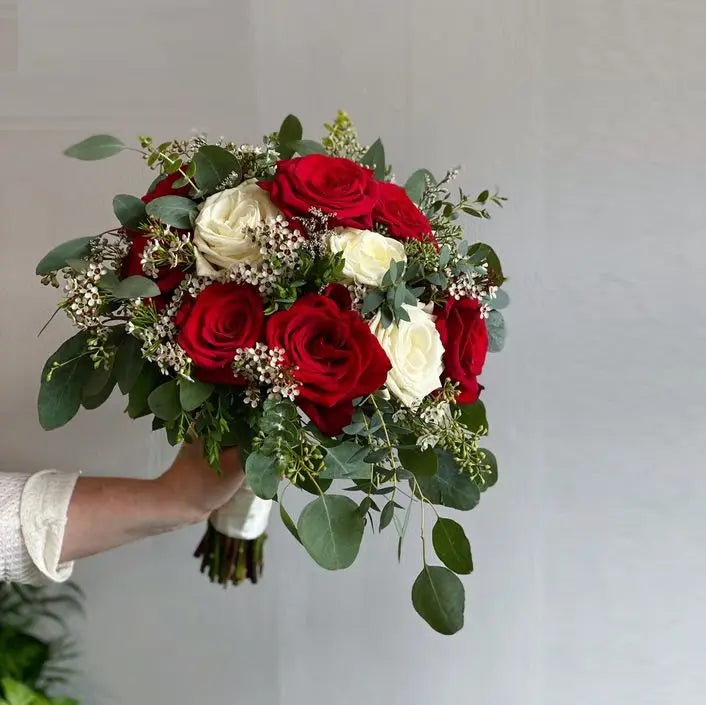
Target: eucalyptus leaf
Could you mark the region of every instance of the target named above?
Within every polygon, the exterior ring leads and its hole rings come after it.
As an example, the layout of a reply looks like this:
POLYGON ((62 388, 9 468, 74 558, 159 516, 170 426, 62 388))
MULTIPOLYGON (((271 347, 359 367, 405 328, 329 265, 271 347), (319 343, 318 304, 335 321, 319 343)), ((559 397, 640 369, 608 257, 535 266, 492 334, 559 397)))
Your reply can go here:
POLYGON ((459 420, 461 424, 474 433, 486 433, 488 430, 488 424, 485 407, 482 401, 479 400, 472 404, 460 404, 456 407, 459 411, 459 420))
POLYGON ((424 476, 432 476, 436 474, 438 469, 438 457, 433 448, 428 448, 422 451, 419 447, 412 449, 407 449, 399 448, 398 453, 399 459, 406 470, 419 477, 424 476))
POLYGON ((480 451, 484 456, 483 461, 485 466, 481 473, 481 481, 478 483, 480 491, 482 492, 496 484, 498 479, 498 466, 496 456, 489 450, 481 447, 480 451))
POLYGON ((125 394, 129 393, 141 372, 145 363, 142 353, 142 342, 133 336, 128 335, 123 341, 118 349, 115 359, 114 370, 117 382, 121 392, 125 394))
POLYGON ((82 404, 85 409, 95 409, 102 405, 110 396, 116 384, 116 380, 113 371, 112 365, 107 368, 102 366, 92 371, 85 384, 82 391, 82 404))
POLYGON ((326 154, 324 147, 318 142, 310 140, 301 139, 299 140, 295 140, 289 143, 288 147, 301 156, 307 156, 313 154, 326 154))
POLYGON ((379 137, 368 149, 362 158, 360 163, 363 165, 374 169, 375 177, 380 180, 384 178, 385 174, 385 154, 383 145, 379 137))
POLYGON ((194 179, 201 192, 214 192, 234 172, 238 173, 240 169, 240 163, 236 156, 222 147, 215 145, 203 145, 194 156, 195 174, 194 179))
POLYGON ((280 469, 276 458, 271 456, 264 455, 257 452, 253 452, 248 455, 245 465, 245 470, 248 483, 256 495, 263 499, 271 499, 275 496, 280 480, 280 469))
POLYGON ((488 348, 489 352, 500 352, 504 347, 506 336, 506 332, 503 314, 496 310, 489 310, 486 324, 489 340, 488 348))
POLYGON ((156 218, 165 224, 180 229, 190 229, 198 211, 198 207, 195 202, 182 196, 168 195, 154 199, 146 205, 146 211, 149 216, 156 218))
POLYGON ((463 527, 452 519, 440 518, 435 522, 432 532, 433 546, 438 557, 449 569, 458 574, 468 574, 472 572, 473 568, 471 548, 463 527))
POLYGON ((302 139, 303 134, 303 130, 301 122, 296 116, 290 114, 285 117, 278 132, 278 148, 280 159, 285 160, 289 159, 294 155, 295 150, 291 145, 302 139))
POLYGON ((80 332, 62 344, 45 363, 42 373, 38 398, 38 415, 41 426, 46 430, 51 430, 62 426, 72 419, 80 407, 83 388, 93 369, 87 350, 88 333, 80 332), (62 365, 52 371, 54 362, 62 365), (51 370, 51 380, 46 379, 51 370))
POLYGON ((146 415, 150 413, 148 401, 149 396, 159 385, 163 383, 164 377, 160 372, 158 367, 150 362, 142 366, 140 371, 130 388, 128 401, 128 405, 126 410, 130 418, 135 419, 146 415))
POLYGON ((489 300, 488 302, 491 307, 497 310, 503 309, 507 307, 510 302, 510 298, 508 294, 502 289, 497 289, 495 296, 495 298, 489 300))
POLYGON ((414 203, 419 204, 421 200, 427 185, 427 179, 429 179, 430 183, 435 184, 435 180, 431 172, 425 169, 419 169, 412 174, 408 179, 404 187, 409 197, 414 203))
POLYGON ((456 575, 446 568, 439 566, 425 566, 415 581, 412 590, 412 601, 415 609, 422 618, 436 631, 442 634, 449 635, 456 633, 464 626, 465 593, 462 583, 456 575))
POLYGON ((366 295, 363 301, 362 310, 362 314, 366 315, 376 310, 384 302, 384 296, 379 290, 373 290, 366 295))
POLYGON ((286 510, 280 499, 279 506, 279 510, 281 519, 283 523, 288 530, 297 541, 301 544, 301 540, 300 538, 295 524, 291 517, 286 510))
POLYGON ((394 516, 395 507, 395 503, 393 500, 389 500, 384 506, 381 512, 379 523, 379 531, 381 531, 387 527, 392 521, 394 516))
POLYGON ((60 270, 68 265, 67 260, 83 258, 87 256, 90 252, 90 244, 94 237, 81 237, 83 238, 72 239, 57 246, 44 256, 36 266, 35 273, 42 276, 60 270))
POLYGON ((126 194, 118 194, 113 199, 113 209, 117 219, 124 226, 130 228, 138 228, 146 219, 146 208, 144 202, 140 199, 134 196, 126 194))
POLYGON ((346 441, 338 445, 326 448, 326 454, 324 458, 325 470, 318 476, 327 479, 370 479, 372 467, 370 463, 364 461, 369 451, 369 447, 362 447, 352 442, 346 441))
POLYGON ((139 275, 133 275, 119 281, 116 287, 111 292, 113 297, 117 299, 126 299, 149 298, 159 296, 161 292, 157 284, 152 280, 146 277, 139 275))
POLYGON ((480 499, 480 491, 468 474, 460 471, 458 465, 452 455, 446 451, 436 451, 438 455, 438 469, 437 474, 430 477, 421 476, 416 478, 412 485, 416 482, 425 498, 433 504, 445 506, 464 511, 473 509, 478 503, 480 499))
POLYGON ((180 382, 179 391, 180 403, 182 408, 187 411, 191 411, 202 405, 210 396, 215 388, 213 384, 207 383, 197 380, 191 381, 182 379, 180 382))
POLYGON ((306 506, 301 513, 297 526, 301 542, 314 560, 325 569, 334 570, 346 568, 353 563, 358 554, 364 530, 364 521, 358 512, 358 505, 348 497, 337 495, 322 495, 306 506))
POLYGON ((90 161, 103 159, 114 155, 122 151, 125 147, 124 143, 119 139, 109 135, 94 135, 75 144, 64 150, 63 154, 76 159, 90 161))
POLYGON ((150 409, 157 417, 166 421, 170 421, 176 419, 181 412, 181 407, 179 397, 179 392, 177 380, 173 379, 160 385, 150 393, 147 401, 150 409))

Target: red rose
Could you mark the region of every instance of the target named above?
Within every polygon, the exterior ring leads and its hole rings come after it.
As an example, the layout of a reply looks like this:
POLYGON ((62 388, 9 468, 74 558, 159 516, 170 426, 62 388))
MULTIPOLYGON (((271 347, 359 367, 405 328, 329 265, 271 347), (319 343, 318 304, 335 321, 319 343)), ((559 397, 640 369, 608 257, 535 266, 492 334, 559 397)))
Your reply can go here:
POLYGON ((175 324, 179 330, 177 341, 194 362, 194 376, 203 381, 224 384, 243 385, 244 381, 235 375, 231 367, 237 349, 251 347, 261 340, 264 327, 264 305, 258 290, 253 286, 234 283, 214 283, 203 290, 196 298, 185 301, 175 318, 175 324))
MULTIPOLYGON (((146 276, 142 268, 141 260, 144 249, 150 239, 139 231, 126 229, 125 234, 131 239, 131 246, 127 256, 123 261, 121 274, 122 278, 135 275, 146 276)), ((157 277, 153 278, 162 294, 170 293, 182 282, 186 275, 181 268, 162 267, 157 272, 157 277)), ((154 299, 155 304, 159 303, 158 308, 164 305, 163 301, 158 302, 154 299)))
MULTIPOLYGON (((124 233, 131 241, 130 251, 123 262, 121 274, 122 278, 135 275, 146 276, 142 268, 141 260, 144 249, 149 239, 141 231, 125 228, 124 233)), ((182 175, 179 171, 161 179, 152 190, 143 196, 141 200, 146 203, 163 196, 172 195, 186 195, 190 189, 189 185, 176 189, 172 186, 182 175)), ((171 292, 182 282, 186 275, 181 268, 175 268, 163 267, 158 270, 157 276, 154 280, 163 294, 171 292)), ((163 308, 164 300, 160 297, 152 300, 158 308, 163 308)))
POLYGON ((392 183, 380 182, 378 186, 378 200, 373 213, 373 220, 377 223, 384 225, 391 237, 403 240, 408 239, 429 241, 437 244, 429 221, 409 197, 403 188, 392 183))
POLYGON ((478 383, 477 378, 482 371, 488 347, 488 335, 485 322, 480 315, 480 304, 476 299, 468 298, 455 299, 449 297, 444 309, 437 313, 436 326, 445 350, 444 359, 445 374, 450 379, 459 384, 460 393, 457 399, 458 403, 472 403, 476 401, 483 387, 478 383))
POLYGON ((271 201, 289 218, 311 217, 311 209, 315 208, 331 216, 329 226, 346 226, 369 230, 372 225, 372 212, 377 196, 377 184, 372 171, 350 160, 315 154, 278 162, 276 174, 272 180, 259 182, 259 186, 270 193, 271 201))
POLYGON ((154 184, 152 189, 140 199, 146 204, 158 198, 169 195, 174 195, 187 196, 191 187, 188 183, 185 186, 174 188, 174 183, 183 177, 183 174, 178 171, 162 178, 154 184))
POLYGON ((353 398, 371 393, 384 385, 391 364, 379 343, 360 316, 350 309, 340 308, 336 300, 323 295, 309 294, 297 300, 290 309, 277 312, 269 318, 266 330, 266 342, 271 347, 280 347, 285 350, 287 363, 294 367, 293 375, 301 384, 298 399, 299 405, 321 431, 328 435, 337 435, 353 418, 353 398))

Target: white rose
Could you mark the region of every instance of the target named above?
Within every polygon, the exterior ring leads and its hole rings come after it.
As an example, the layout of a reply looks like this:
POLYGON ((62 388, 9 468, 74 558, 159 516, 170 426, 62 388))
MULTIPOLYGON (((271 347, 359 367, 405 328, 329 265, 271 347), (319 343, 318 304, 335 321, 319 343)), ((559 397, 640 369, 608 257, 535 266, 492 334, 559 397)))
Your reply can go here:
POLYGON ((421 304, 417 307, 403 304, 411 320, 392 324, 387 328, 383 328, 380 312, 370 321, 370 329, 380 343, 392 365, 386 381, 387 388, 406 406, 413 407, 429 394, 441 386, 440 378, 443 370, 442 361, 444 350, 440 337, 435 325, 435 317, 426 311, 421 304))
POLYGON ((357 283, 372 286, 380 286, 384 275, 388 270, 392 261, 407 262, 403 244, 399 241, 368 230, 360 230, 352 228, 339 228, 330 239, 330 247, 333 253, 342 252, 344 257, 343 275, 357 283))
POLYGON ((197 275, 202 276, 214 276, 219 269, 227 269, 239 263, 256 264, 262 260, 260 248, 247 233, 248 229, 256 227, 262 223, 274 220, 281 213, 272 203, 268 193, 262 189, 253 181, 247 181, 234 188, 217 193, 206 199, 195 222, 194 237, 197 275))

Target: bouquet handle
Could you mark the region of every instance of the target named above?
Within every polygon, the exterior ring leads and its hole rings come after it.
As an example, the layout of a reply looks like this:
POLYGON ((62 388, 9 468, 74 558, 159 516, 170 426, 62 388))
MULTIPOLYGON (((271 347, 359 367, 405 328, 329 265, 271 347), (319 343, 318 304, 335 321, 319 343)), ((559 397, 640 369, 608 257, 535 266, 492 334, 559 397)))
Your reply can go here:
POLYGON ((201 573, 208 573, 210 580, 225 586, 230 583, 237 585, 247 579, 256 584, 263 571, 263 548, 267 536, 265 532, 272 506, 272 500, 264 500, 256 496, 246 480, 229 502, 213 513, 209 519, 207 530, 193 556, 201 559, 201 573))

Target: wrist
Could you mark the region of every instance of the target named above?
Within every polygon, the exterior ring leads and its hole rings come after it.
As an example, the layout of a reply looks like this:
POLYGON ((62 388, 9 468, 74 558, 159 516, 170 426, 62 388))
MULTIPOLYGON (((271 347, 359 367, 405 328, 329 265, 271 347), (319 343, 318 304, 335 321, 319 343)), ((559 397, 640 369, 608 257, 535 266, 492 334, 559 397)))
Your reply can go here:
POLYGON ((195 524, 201 523, 208 518, 209 512, 202 507, 196 505, 187 499, 188 494, 176 483, 170 473, 166 473, 156 479, 150 480, 156 504, 160 508, 165 526, 165 531, 173 530, 195 524))

